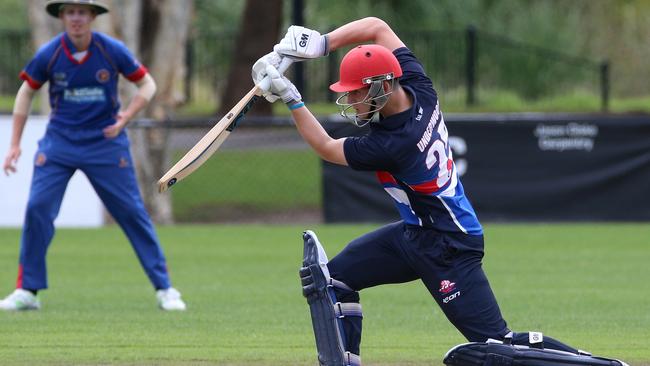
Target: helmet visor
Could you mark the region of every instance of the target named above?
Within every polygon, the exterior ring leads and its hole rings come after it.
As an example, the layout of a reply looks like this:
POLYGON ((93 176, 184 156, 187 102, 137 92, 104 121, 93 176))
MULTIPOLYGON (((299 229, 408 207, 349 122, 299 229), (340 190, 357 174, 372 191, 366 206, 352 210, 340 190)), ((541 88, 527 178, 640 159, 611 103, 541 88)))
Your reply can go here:
POLYGON ((345 93, 337 98, 336 103, 340 109, 340 114, 358 127, 362 127, 371 121, 377 112, 381 110, 388 101, 388 97, 392 94, 394 85, 394 79, 390 79, 390 87, 388 91, 384 91, 382 86, 383 82, 379 80, 375 80, 369 89, 367 94, 361 101, 350 103, 348 99, 350 91, 345 92, 345 93), (360 108, 362 111, 358 112, 356 107, 363 106, 368 106, 368 111, 363 111, 364 108, 360 108))

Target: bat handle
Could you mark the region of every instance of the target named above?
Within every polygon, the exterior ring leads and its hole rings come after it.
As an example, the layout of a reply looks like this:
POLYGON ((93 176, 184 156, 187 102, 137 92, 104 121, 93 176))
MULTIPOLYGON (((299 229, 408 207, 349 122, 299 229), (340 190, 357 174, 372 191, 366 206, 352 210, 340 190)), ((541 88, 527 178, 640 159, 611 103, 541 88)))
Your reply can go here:
MULTIPOLYGON (((282 75, 286 71, 293 62, 294 61, 290 58, 285 56, 286 57, 283 57, 280 64, 278 68, 278 70, 282 75)), ((258 85, 259 88, 263 90, 268 90, 270 86, 270 79, 267 75, 258 85)))

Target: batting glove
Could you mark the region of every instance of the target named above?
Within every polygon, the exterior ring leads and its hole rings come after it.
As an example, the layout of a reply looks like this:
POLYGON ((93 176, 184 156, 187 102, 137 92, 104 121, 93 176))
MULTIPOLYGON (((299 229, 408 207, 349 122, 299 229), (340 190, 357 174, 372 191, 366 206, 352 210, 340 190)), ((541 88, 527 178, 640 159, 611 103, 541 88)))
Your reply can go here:
MULTIPOLYGON (((301 95, 293 83, 288 79, 282 75, 280 73, 277 69, 270 65, 268 65, 266 69, 266 75, 270 78, 269 89, 270 96, 275 98, 274 101, 280 99, 289 106, 290 110, 293 107, 302 103, 302 99, 301 95)), ((269 98, 265 96, 269 102, 269 98)))
MULTIPOLYGON (((255 62, 252 68, 252 78, 255 85, 260 85, 262 81, 267 75, 267 67, 271 67, 277 70, 281 62, 281 57, 277 52, 272 52, 263 56, 255 62)), ((263 96, 271 103, 275 102, 279 98, 271 94, 270 90, 263 90, 263 96)))
POLYGON ((328 36, 322 35, 318 32, 301 26, 292 25, 288 29, 284 37, 279 43, 274 46, 274 51, 283 56, 287 56, 296 61, 303 61, 307 59, 312 59, 325 56, 329 53, 328 42, 328 36))

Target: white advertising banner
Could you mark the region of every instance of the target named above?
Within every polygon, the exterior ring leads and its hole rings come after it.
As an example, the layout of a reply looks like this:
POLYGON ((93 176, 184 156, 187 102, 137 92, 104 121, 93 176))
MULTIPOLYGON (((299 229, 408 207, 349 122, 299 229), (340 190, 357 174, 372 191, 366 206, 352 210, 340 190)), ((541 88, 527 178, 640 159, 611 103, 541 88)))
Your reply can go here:
MULTIPOLYGON (((33 164, 38 142, 44 134, 48 120, 46 116, 30 116, 25 127, 21 142, 22 153, 17 165, 17 172, 8 176, 1 170, 0 175, 0 227, 22 227, 26 208, 33 169, 33 164)), ((68 185, 59 214, 55 222, 56 227, 97 227, 103 225, 103 205, 96 194, 85 175, 78 170, 73 176, 68 185)), ((9 149, 12 127, 12 120, 10 115, 0 115, 0 155, 2 164, 9 149)))

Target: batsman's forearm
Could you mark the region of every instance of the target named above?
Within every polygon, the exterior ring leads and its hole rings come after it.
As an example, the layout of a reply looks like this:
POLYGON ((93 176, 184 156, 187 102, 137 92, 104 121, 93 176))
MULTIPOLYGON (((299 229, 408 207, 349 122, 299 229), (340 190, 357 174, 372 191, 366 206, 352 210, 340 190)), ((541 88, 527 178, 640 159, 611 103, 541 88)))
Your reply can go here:
POLYGON ((333 51, 344 46, 368 42, 370 42, 382 45, 392 50, 404 45, 395 34, 387 23, 378 18, 372 17, 367 17, 346 24, 327 34, 329 46, 329 51, 333 51))
POLYGON ((299 133, 303 138, 323 160, 342 165, 347 165, 343 150, 343 143, 344 139, 333 139, 329 135, 318 121, 308 109, 307 107, 302 107, 292 111, 292 115, 299 133))
POLYGON ((298 131, 305 141, 320 155, 323 148, 331 138, 320 124, 307 108, 306 106, 292 111, 292 115, 298 131))

